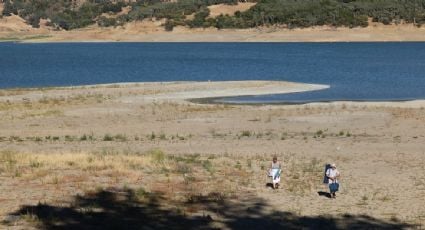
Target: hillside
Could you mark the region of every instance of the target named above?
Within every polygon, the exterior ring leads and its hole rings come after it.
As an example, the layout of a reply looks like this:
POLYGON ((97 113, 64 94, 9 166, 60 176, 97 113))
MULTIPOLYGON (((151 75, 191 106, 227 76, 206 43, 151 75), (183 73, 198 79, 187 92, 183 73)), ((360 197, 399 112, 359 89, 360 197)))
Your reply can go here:
POLYGON ((393 0, 377 3, 367 0, 347 2, 319 1, 321 5, 329 3, 331 7, 326 8, 320 7, 313 2, 301 2, 286 0, 281 0, 250 2, 229 2, 228 0, 202 1, 197 5, 185 0, 169 2, 158 2, 152 1, 148 4, 142 5, 135 2, 113 2, 95 3, 88 1, 75 1, 71 4, 66 1, 55 1, 55 4, 43 4, 33 7, 24 1, 17 0, 12 3, 7 0, 0 7, 5 8, 0 19, 0 40, 65 41, 199 41, 225 41, 229 42, 254 41, 272 41, 276 42, 293 41, 325 42, 334 41, 425 41, 425 29, 422 27, 425 3, 421 5, 397 4, 402 1, 393 0), (352 10, 353 15, 357 15, 355 21, 340 13, 348 8, 352 10), (327 16, 334 14, 331 18, 327 16))
POLYGON ((72 30, 96 24, 102 27, 111 27, 122 26, 128 22, 158 19, 165 19, 164 28, 170 32, 176 26, 187 26, 193 28, 203 28, 214 27, 219 29, 228 28, 254 28, 262 26, 284 25, 289 28, 303 28, 317 26, 326 26, 365 27, 369 25, 368 19, 385 25, 398 24, 405 22, 420 26, 425 23, 425 0, 406 1, 400 0, 377 1, 371 0, 331 0, 309 1, 283 0, 260 0, 250 3, 245 2, 238 4, 238 0, 203 0, 196 2, 188 0, 169 1, 153 0, 147 2, 135 1, 118 1, 114 0, 98 1, 93 0, 81 1, 51 0, 35 0, 31 1, 21 0, 4 0, 2 16, 18 15, 34 28, 40 27, 40 22, 43 18, 48 21, 48 25, 56 29, 72 30), (116 15, 111 17, 107 15, 116 15))

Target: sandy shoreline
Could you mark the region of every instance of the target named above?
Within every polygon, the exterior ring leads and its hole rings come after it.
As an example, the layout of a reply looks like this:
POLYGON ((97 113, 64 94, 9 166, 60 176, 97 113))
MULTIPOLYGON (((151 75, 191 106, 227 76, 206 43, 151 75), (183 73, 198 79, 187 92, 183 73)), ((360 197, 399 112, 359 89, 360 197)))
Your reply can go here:
POLYGON ((281 81, 207 81, 205 82, 150 82, 128 83, 101 84, 97 85, 76 86, 70 87, 58 87, 34 89, 5 89, 3 94, 9 94, 6 92, 20 92, 21 95, 3 96, 0 100, 7 101, 25 100, 25 98, 32 100, 39 100, 46 97, 53 96, 58 96, 67 91, 76 91, 80 90, 85 91, 96 90, 104 88, 124 88, 144 91, 143 95, 137 97, 133 96, 129 97, 123 97, 120 102, 131 103, 135 101, 177 101, 181 102, 190 99, 195 99, 219 97, 246 96, 274 94, 279 94, 319 90, 330 88, 326 85, 298 83, 281 81))
POLYGON ((291 103, 280 102, 266 103, 235 103, 222 101, 222 99, 237 97, 281 94, 329 89, 330 85, 300 83, 281 81, 270 81, 250 80, 248 81, 207 81, 203 82, 187 81, 163 82, 139 82, 99 84, 76 86, 37 88, 32 88, 0 89, 0 101, 13 101, 40 100, 52 97, 59 97, 64 93, 69 93, 77 91, 85 93, 98 93, 110 89, 130 91, 135 90, 142 92, 141 95, 135 96, 122 97, 118 100, 123 103, 128 103, 141 102, 148 103, 153 101, 162 102, 172 102, 179 103, 190 102, 204 104, 219 104, 255 106, 257 105, 284 106, 294 106, 307 104, 311 106, 322 106, 327 105, 338 106, 342 105, 357 106, 376 106, 389 107, 412 108, 420 108, 425 106, 425 100, 379 101, 335 101, 291 103))
POLYGON ((293 30, 278 28, 244 29, 237 30, 225 29, 227 30, 178 28, 173 32, 167 32, 163 31, 127 33, 118 29, 116 31, 108 29, 96 29, 85 31, 73 31, 56 33, 52 32, 36 34, 41 38, 32 38, 26 39, 27 35, 18 35, 24 39, 16 41, 30 43, 69 42, 425 42, 425 29, 407 26, 398 28, 389 26, 388 28, 377 28, 373 27, 363 28, 322 28, 322 27, 293 30))
POLYGON ((364 28, 354 28, 322 26, 300 29, 288 29, 281 26, 263 27, 247 29, 228 29, 218 30, 214 28, 196 29, 191 29, 186 27, 178 26, 171 32, 165 31, 162 25, 165 21, 149 21, 131 22, 121 27, 111 28, 101 28, 95 25, 85 28, 68 31, 57 31, 43 25, 39 28, 33 28, 25 23, 23 19, 17 16, 11 16, 0 19, 0 41, 6 41, 29 42, 34 43, 43 42, 421 42, 425 41, 425 28, 420 28, 416 27, 412 24, 384 25, 377 23, 369 22, 369 26, 364 28))

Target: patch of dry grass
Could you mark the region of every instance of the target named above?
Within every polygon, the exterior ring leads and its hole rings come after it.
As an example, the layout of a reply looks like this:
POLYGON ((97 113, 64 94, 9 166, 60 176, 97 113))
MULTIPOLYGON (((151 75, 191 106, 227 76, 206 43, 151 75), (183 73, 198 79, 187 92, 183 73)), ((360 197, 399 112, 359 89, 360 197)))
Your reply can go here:
MULTIPOLYGON (((77 94, 64 97, 65 96, 44 96, 39 99, 31 99, 28 97, 24 97, 20 100, 13 100, 15 101, 7 100, 0 100, 0 111, 23 111, 27 113, 30 111, 53 111, 58 110, 58 108, 69 106, 87 104, 92 104, 103 103, 104 101, 112 99, 114 97, 111 95, 106 95, 99 93, 83 93, 81 94, 77 94)), ((16 93, 21 92, 24 96, 25 91, 19 91, 16 93)), ((2 93, 6 96, 9 96, 9 94, 2 93)))
MULTIPOLYGON (((141 201, 150 200, 150 194, 162 194, 172 207, 178 207, 180 213, 195 214, 203 212, 202 202, 243 199, 250 194, 265 193, 275 195, 275 191, 265 191, 266 174, 270 161, 270 155, 265 154, 249 155, 228 153, 211 155, 207 154, 169 154, 159 149, 154 149, 144 152, 106 148, 99 151, 93 152, 46 153, 27 153, 4 150, 0 152, 0 173, 8 179, 9 191, 18 190, 25 197, 22 187, 35 186, 27 188, 33 193, 32 199, 41 200, 48 199, 50 204, 63 201, 58 196, 65 198, 74 196, 81 193, 86 194, 96 188, 106 188, 121 187, 133 189, 137 200, 141 201)), ((282 185, 283 190, 278 192, 296 198, 306 197, 317 192, 323 178, 323 167, 325 162, 319 158, 311 158, 294 153, 278 153, 277 155, 283 166, 282 185)), ((373 194, 368 194, 357 197, 354 204, 360 208, 365 207, 374 202, 389 203, 394 199, 393 195, 382 192, 373 194)), ((292 206, 288 210, 301 215, 303 211, 292 206)), ((25 204, 25 199, 18 199, 20 205, 25 204)), ((14 210, 2 209, 0 212, 10 212, 14 210)))
MULTIPOLYGON (((67 178, 67 172, 73 172, 81 178, 97 175, 101 178, 116 178, 120 177, 133 178, 150 178, 145 180, 150 183, 149 187, 158 189, 165 193, 169 192, 166 186, 171 186, 177 190, 183 190, 187 196, 199 193, 203 194, 208 192, 221 191, 227 194, 231 194, 241 189, 262 186, 258 184, 263 182, 269 160, 262 156, 239 156, 228 155, 212 156, 196 154, 178 155, 170 155, 157 148, 146 152, 120 152, 110 148, 106 148, 102 151, 87 153, 82 152, 72 153, 43 153, 35 154, 14 152, 5 150, 0 152, 0 172, 5 175, 25 179, 42 179, 53 184, 67 183, 64 178, 67 178)), ((284 178, 289 178, 285 183, 289 192, 300 193, 313 189, 315 184, 320 180, 322 164, 317 158, 310 161, 299 161, 291 160, 284 163, 284 178)))

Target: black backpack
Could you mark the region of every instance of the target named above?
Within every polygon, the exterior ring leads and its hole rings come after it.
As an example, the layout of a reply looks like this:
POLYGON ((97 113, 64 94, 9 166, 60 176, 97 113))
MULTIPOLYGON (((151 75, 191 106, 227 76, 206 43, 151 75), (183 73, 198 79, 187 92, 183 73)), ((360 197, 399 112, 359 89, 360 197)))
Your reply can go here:
POLYGON ((329 179, 326 174, 327 170, 331 168, 331 164, 326 164, 325 167, 324 175, 323 182, 324 184, 328 184, 329 183, 329 179))

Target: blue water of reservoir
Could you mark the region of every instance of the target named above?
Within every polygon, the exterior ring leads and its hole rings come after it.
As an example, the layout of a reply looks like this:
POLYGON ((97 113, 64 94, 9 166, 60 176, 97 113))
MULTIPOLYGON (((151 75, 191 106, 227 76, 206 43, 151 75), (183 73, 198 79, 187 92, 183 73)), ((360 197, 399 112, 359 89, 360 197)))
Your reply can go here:
POLYGON ((0 43, 0 88, 68 86, 107 83, 129 82, 186 81, 265 80, 278 80, 331 85, 329 89, 300 93, 275 95, 226 98, 227 101, 245 103, 300 103, 320 101, 353 100, 379 101, 425 99, 425 43, 388 43, 381 43, 44 43, 40 44, 0 43))

